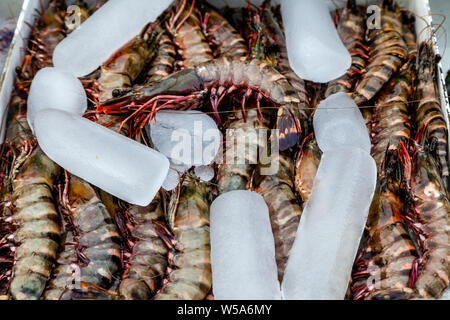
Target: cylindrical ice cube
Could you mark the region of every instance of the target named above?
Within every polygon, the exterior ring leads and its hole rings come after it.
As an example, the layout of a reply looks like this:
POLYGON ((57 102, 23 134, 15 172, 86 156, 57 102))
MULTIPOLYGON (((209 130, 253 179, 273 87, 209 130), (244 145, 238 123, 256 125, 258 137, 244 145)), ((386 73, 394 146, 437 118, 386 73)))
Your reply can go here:
POLYGON ((351 65, 351 56, 339 36, 330 14, 327 4, 322 0, 282 0, 281 6, 286 36, 286 40, 290 64, 294 71, 303 79, 321 83, 325 83, 338 78, 346 73, 351 65))
POLYGON ((53 60, 55 67, 69 72, 78 77, 86 75, 92 72, 104 62, 118 49, 139 33, 146 24, 155 20, 174 0, 160 0, 156 1, 142 0, 109 0, 77 29, 73 32, 56 47, 53 56, 53 60))
POLYGON ((54 161, 66 170, 109 193, 127 202, 145 207, 152 201, 166 177, 169 169, 169 160, 163 155, 137 142, 84 118, 57 109, 48 109, 42 111, 36 116, 34 124, 36 137, 43 151, 54 161))
POLYGON ((218 300, 277 300, 281 298, 280 286, 277 276, 277 267, 275 257, 274 239, 270 223, 268 208, 264 200, 259 194, 249 191, 232 191, 219 196, 213 203, 211 207, 211 253, 214 297, 218 300))
POLYGON ((289 300, 339 300, 344 299, 350 278, 352 268, 367 219, 369 209, 375 189, 377 175, 375 162, 369 154, 361 149, 349 148, 328 151, 324 153, 320 164, 310 199, 307 203, 301 219, 297 234, 286 269, 282 285, 283 297, 289 300))
POLYGON ((48 109, 59 109, 79 116, 83 115, 87 108, 87 96, 81 83, 77 78, 70 74, 52 67, 48 67, 40 70, 36 75, 32 82, 28 99, 27 119, 31 129, 33 130, 33 123, 37 114, 43 110, 48 109))
POLYGON ((368 131, 363 117, 358 107, 352 98, 344 93, 336 93, 329 97, 320 104, 314 115, 313 124, 316 137, 319 147, 323 152, 344 147, 351 147, 360 148, 370 153, 371 147, 371 143, 368 131))

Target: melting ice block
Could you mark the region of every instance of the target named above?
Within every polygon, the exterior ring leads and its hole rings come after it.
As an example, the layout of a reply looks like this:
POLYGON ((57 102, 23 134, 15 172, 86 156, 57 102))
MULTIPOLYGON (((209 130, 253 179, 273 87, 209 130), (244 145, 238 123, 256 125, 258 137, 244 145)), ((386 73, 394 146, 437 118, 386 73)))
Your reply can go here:
POLYGON ((282 0, 281 3, 282 14, 284 23, 289 60, 292 68, 301 78, 312 81, 321 83, 325 83, 344 75, 351 65, 352 60, 350 55, 339 36, 330 14, 329 9, 324 0, 282 0))
POLYGON ((109 0, 77 29, 73 32, 56 47, 53 56, 54 65, 59 69, 68 71, 78 77, 86 75, 92 72, 104 62, 118 49, 139 33, 146 24, 155 20, 174 0, 160 0, 156 1, 142 0, 109 0))
POLYGON ((123 136, 109 129, 78 116, 63 111, 52 109, 42 110, 36 117, 34 123, 35 133, 41 148, 52 160, 71 173, 115 196, 127 202, 141 206, 147 206, 153 199, 167 175, 169 167, 169 161, 165 156, 156 151, 123 136))
POLYGON ((176 170, 172 168, 170 168, 166 177, 163 183, 162 188, 167 191, 171 191, 173 190, 179 185, 180 179, 183 173, 176 170))
POLYGON ((196 176, 201 180, 207 182, 211 181, 214 177, 215 176, 215 172, 213 168, 210 166, 196 166, 194 170, 196 176))
POLYGON ((28 99, 27 119, 31 129, 33 129, 34 120, 37 114, 43 110, 48 109, 59 109, 79 116, 83 115, 87 108, 87 97, 84 89, 80 81, 72 75, 54 68, 49 67, 42 69, 37 73, 32 82, 28 99))
POLYGON ((369 209, 375 189, 377 175, 375 161, 368 153, 360 149, 348 148, 328 151, 323 154, 310 199, 307 203, 300 222, 297 234, 286 269, 282 285, 283 295, 287 300, 299 300, 322 299, 338 300, 344 299, 351 274, 352 268, 367 218, 369 209))
POLYGON ((371 147, 371 142, 364 119, 358 107, 352 98, 344 93, 336 93, 329 97, 320 104, 314 115, 313 123, 315 135, 320 149, 324 152, 337 148, 348 147, 360 148, 370 153, 371 147))
POLYGON ((213 119, 204 113, 197 111, 166 111, 156 114, 156 121, 152 121, 150 128, 150 137, 156 149, 168 157, 175 164, 183 164, 189 167, 193 166, 208 165, 214 160, 221 146, 221 133, 213 119))
POLYGON ((275 259, 275 251, 274 240, 270 223, 268 208, 264 200, 259 194, 248 191, 232 191, 219 196, 213 203, 211 207, 211 252, 213 283, 213 292, 216 300, 277 300, 281 299, 280 286, 277 276, 277 267, 275 259))

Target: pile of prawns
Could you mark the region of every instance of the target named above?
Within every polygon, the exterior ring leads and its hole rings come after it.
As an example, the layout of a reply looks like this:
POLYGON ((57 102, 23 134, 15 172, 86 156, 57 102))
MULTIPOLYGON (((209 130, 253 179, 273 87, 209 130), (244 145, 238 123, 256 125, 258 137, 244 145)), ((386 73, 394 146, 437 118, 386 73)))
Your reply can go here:
MULTIPOLYGON (((215 166, 216 176, 212 183, 201 182, 191 170, 180 177, 180 186, 171 192, 161 191, 148 207, 141 207, 123 202, 62 169, 42 152, 29 127, 26 118, 27 95, 34 75, 42 68, 52 66, 52 53, 57 44, 73 31, 65 25, 65 1, 53 0, 37 13, 23 65, 17 69, 17 79, 10 103, 6 138, 1 150, 0 273, 0 299, 124 299, 129 300, 166 299, 213 300, 209 230, 209 207, 214 198, 228 191, 248 189, 260 193, 268 205, 275 242, 278 275, 281 282, 305 203, 309 198, 321 156, 311 125, 315 109, 322 100, 337 92, 349 93, 360 107, 372 138, 372 154, 378 166, 378 183, 365 232, 349 283, 348 299, 390 299, 439 298, 449 284, 450 268, 449 264, 448 131, 440 103, 435 55, 430 41, 417 45, 414 15, 388 0, 381 0, 381 29, 366 30, 366 8, 348 0, 345 8, 336 10, 333 15, 339 35, 352 56, 352 66, 344 76, 327 84, 315 84, 299 78, 289 65, 280 9, 267 0, 259 7, 218 10, 202 0, 178 0, 138 35, 117 51, 96 71, 81 79, 91 103, 86 118, 149 146, 151 142, 144 129, 154 118, 156 113, 169 109, 184 110, 196 108, 211 114, 222 130, 235 129, 245 133, 257 129, 277 129, 279 171, 270 177, 261 173, 264 168, 251 153, 246 154, 246 164, 224 163, 215 166)), ((101 4, 92 7, 79 0, 81 19, 86 20, 101 4)))

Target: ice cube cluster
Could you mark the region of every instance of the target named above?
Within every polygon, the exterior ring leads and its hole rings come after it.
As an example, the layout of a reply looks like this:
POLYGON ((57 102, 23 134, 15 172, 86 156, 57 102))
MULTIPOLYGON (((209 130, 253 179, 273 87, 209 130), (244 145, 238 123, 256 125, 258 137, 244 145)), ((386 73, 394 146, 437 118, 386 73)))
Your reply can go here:
POLYGON ((298 229, 297 234, 286 269, 282 285, 284 299, 321 299, 342 300, 345 296, 353 265, 366 222, 376 185, 377 177, 376 163, 370 154, 370 142, 369 135, 361 114, 351 98, 344 94, 338 93, 327 98, 319 107, 314 117, 314 131, 323 154, 315 180, 311 196, 305 207, 298 229))
POLYGON ((144 206, 149 204, 163 184, 168 188, 173 186, 176 172, 171 170, 169 177, 169 160, 163 154, 118 134, 82 117, 87 107, 87 98, 81 82, 76 78, 93 72, 117 50, 139 33, 149 21, 153 21, 171 4, 172 0, 149 1, 145 0, 110 0, 59 44, 54 51, 53 58, 54 68, 45 68, 38 73, 32 83, 28 103, 29 108, 27 118, 30 126, 34 132, 42 149, 52 160, 71 173, 123 200, 133 204, 144 206))
POLYGON ((345 47, 340 37, 332 20, 328 6, 323 0, 281 0, 281 7, 285 30, 289 61, 293 70, 303 79, 321 83, 325 83, 336 79, 345 74, 351 65, 351 55, 345 47))

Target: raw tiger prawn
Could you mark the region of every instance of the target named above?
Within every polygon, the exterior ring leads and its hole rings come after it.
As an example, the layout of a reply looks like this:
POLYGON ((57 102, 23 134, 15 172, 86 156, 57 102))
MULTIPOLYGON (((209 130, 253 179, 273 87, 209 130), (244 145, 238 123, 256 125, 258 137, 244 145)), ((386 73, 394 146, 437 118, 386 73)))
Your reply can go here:
POLYGON ((357 85, 353 94, 353 97, 356 103, 361 106, 371 100, 401 67, 408 57, 408 49, 403 37, 403 29, 401 13, 397 5, 393 3, 393 0, 382 0, 380 4, 382 9, 381 16, 381 29, 368 30, 367 39, 369 43, 369 54, 370 58, 367 67, 367 71, 361 80, 357 85))
POLYGON ((65 38, 67 30, 66 31, 65 23, 66 7, 64 2, 59 0, 52 0, 46 10, 42 9, 42 12, 38 12, 39 18, 34 26, 28 24, 31 30, 30 46, 27 51, 31 54, 31 59, 30 66, 33 70, 29 73, 30 79, 36 74, 39 69, 53 65, 52 60, 53 52, 59 42, 65 38))
MULTIPOLYGON (((268 59, 269 63, 273 65, 288 81, 296 91, 300 101, 299 106, 301 117, 302 127, 307 127, 306 118, 307 120, 307 112, 310 108, 310 98, 306 86, 305 81, 298 76, 296 74, 292 69, 289 62, 285 37, 282 25, 279 24, 271 7, 271 1, 265 1, 260 10, 262 10, 260 21, 261 26, 255 28, 261 30, 261 44, 256 43, 256 48, 253 49, 257 51, 255 57, 263 57, 263 60, 268 59), (260 47, 259 50, 259 53, 257 47, 260 47)), ((254 23, 258 26, 258 21, 254 23)))
POLYGON ((315 179, 322 155, 322 153, 317 144, 317 142, 313 134, 311 134, 305 138, 303 144, 300 148, 297 158, 295 166, 295 188, 297 192, 301 197, 304 204, 308 201, 312 191, 313 185, 315 179))
POLYGON ((231 57, 243 57, 247 55, 248 51, 248 47, 244 40, 237 31, 226 19, 210 6, 204 2, 200 5, 206 21, 204 22, 208 41, 215 46, 214 55, 216 57, 226 56, 231 57))
POLYGON ((173 72, 176 59, 176 51, 175 46, 167 31, 163 30, 160 26, 156 26, 155 31, 156 33, 161 35, 159 40, 158 47, 154 60, 151 63, 146 75, 145 83, 152 83, 157 82, 161 80, 169 75, 173 72))
POLYGON ((98 90, 99 93, 94 93, 100 103, 112 98, 114 90, 130 87, 146 66, 153 58, 156 46, 158 45, 159 39, 162 34, 156 35, 152 32, 154 27, 151 23, 143 29, 141 33, 120 49, 115 52, 101 67, 100 77, 97 82, 98 90))
POLYGON ((450 225, 449 213, 450 209, 450 201, 437 162, 427 149, 427 147, 414 143, 410 157, 407 147, 404 143, 400 151, 405 167, 409 168, 409 172, 405 177, 408 189, 409 227, 416 236, 420 252, 420 256, 415 263, 417 275, 413 282, 414 288, 421 298, 439 298, 450 283, 450 247, 449 243, 450 225))
POLYGON ((408 233, 406 219, 407 215, 402 192, 402 177, 397 174, 405 170, 397 154, 397 150, 388 151, 387 160, 382 170, 370 209, 365 233, 366 237, 366 242, 355 263, 352 275, 352 289, 353 299, 389 300, 408 299, 416 297, 411 284, 416 275, 414 263, 418 255, 417 251, 408 233))
POLYGON ((439 91, 437 85, 437 72, 435 60, 435 55, 431 46, 427 43, 422 43, 419 52, 419 60, 416 85, 417 89, 417 98, 418 102, 414 114, 414 124, 417 131, 422 133, 422 139, 425 144, 429 146, 429 150, 438 162, 441 174, 443 178, 444 186, 448 189, 449 181, 448 144, 448 128, 441 108, 439 91))
POLYGON ((18 173, 12 183, 11 205, 13 214, 4 221, 11 224, 15 232, 9 237, 11 245, 15 247, 14 262, 9 290, 12 298, 22 300, 39 299, 49 278, 59 245, 60 233, 59 215, 53 203, 52 189, 61 169, 49 159, 45 155, 40 149, 36 148, 29 158, 22 164, 18 173))
MULTIPOLYGON (((280 152, 276 154, 271 154, 271 160, 269 165, 261 163, 261 158, 256 168, 253 179, 253 189, 257 192, 261 194, 268 206, 270 219, 275 242, 275 256, 278 268, 278 278, 282 282, 284 272, 297 231, 298 226, 302 213, 302 209, 298 201, 294 191, 294 163, 291 155, 289 151, 280 152), (277 172, 270 172, 269 168, 273 163, 277 163, 277 172)), ((258 55, 262 60, 273 61, 272 59, 266 59, 267 55, 267 43, 271 34, 266 35, 262 34, 259 38, 261 42, 256 44, 261 51, 258 55)), ((296 76, 290 68, 289 64, 281 65, 281 69, 288 74, 292 73, 293 77, 288 78, 299 86, 304 84, 302 80, 296 76)), ((265 8, 266 14, 270 22, 271 29, 280 30, 270 10, 265 8)), ((283 40, 283 34, 280 32, 274 35, 283 40)), ((276 137, 271 137, 271 144, 276 143, 276 137)), ((281 49, 285 54, 286 49, 281 49)), ((306 91, 303 85, 303 90, 306 91)), ((267 152, 267 149, 262 151, 267 152)))
POLYGON ((261 164, 257 166, 254 179, 254 190, 262 196, 268 206, 272 229, 275 242, 275 256, 278 268, 278 279, 282 281, 285 269, 297 232, 298 226, 302 213, 302 208, 299 203, 294 191, 294 163, 290 155, 286 152, 282 152, 276 156, 270 155, 275 158, 271 161, 278 162, 279 168, 277 173, 270 175, 264 175, 262 170, 265 166, 261 164))
POLYGON ((325 96, 326 97, 338 92, 343 92, 347 93, 352 92, 355 83, 365 70, 368 58, 369 58, 367 54, 368 49, 365 45, 365 20, 364 7, 358 7, 355 0, 347 0, 347 7, 336 13, 337 18, 339 22, 337 24, 337 30, 345 46, 352 56, 352 65, 345 75, 340 78, 329 83, 325 96))
POLYGON ((165 224, 164 197, 161 193, 152 202, 148 207, 140 207, 133 205, 126 210, 125 214, 128 219, 124 219, 128 242, 131 251, 127 260, 123 277, 119 286, 119 295, 121 299, 130 300, 149 300, 156 293, 160 286, 164 277, 168 262, 168 249, 166 245, 159 235, 165 232, 160 228, 165 224))
POLYGON ((202 26, 199 19, 200 15, 200 11, 195 6, 196 1, 192 0, 191 6, 187 7, 188 0, 180 0, 170 20, 166 24, 167 29, 173 37, 173 41, 178 48, 178 53, 183 59, 177 63, 183 68, 192 68, 202 63, 209 61, 213 59, 212 51, 202 31, 202 26))
POLYGON ((169 255, 169 267, 161 289, 157 293, 153 299, 158 300, 204 300, 209 293, 212 285, 212 277, 210 251, 209 211, 211 198, 210 190, 206 183, 199 182, 187 175, 178 190, 174 193, 170 204, 167 218, 169 229, 173 236, 164 236, 165 240, 171 249, 169 255))
POLYGON ((17 245, 8 239, 17 229, 17 225, 7 222, 14 213, 14 208, 12 202, 13 181, 15 180, 20 168, 30 157, 35 148, 35 141, 27 123, 26 116, 26 100, 22 98, 20 92, 16 89, 15 94, 11 100, 9 107, 9 114, 8 119, 10 124, 7 129, 5 141, 2 147, 2 186, 1 190, 2 194, 1 198, 2 204, 0 208, 0 219, 2 227, 0 229, 0 252, 2 259, 0 259, 0 296, 8 298, 9 287, 14 261, 14 255, 17 245))
POLYGON ((62 251, 58 258, 57 265, 44 293, 43 299, 52 300, 90 299, 102 297, 111 286, 120 268, 121 263, 120 248, 120 236, 112 216, 101 201, 95 190, 86 182, 75 176, 69 176, 66 182, 69 186, 66 186, 67 194, 63 194, 63 201, 66 208, 69 222, 72 228, 65 240, 62 251))
POLYGON ((256 109, 249 109, 246 120, 244 120, 242 113, 237 112, 226 122, 224 126, 228 131, 232 133, 227 135, 227 143, 224 152, 224 159, 223 163, 219 165, 216 177, 219 195, 230 191, 239 190, 245 190, 249 188, 253 173, 258 162, 258 152, 255 147, 261 148, 256 131, 260 129, 267 130, 267 126, 259 120, 256 109), (249 139, 246 143, 245 147, 254 148, 253 151, 245 149, 244 154, 239 154, 239 149, 237 149, 237 144, 244 139, 249 139), (233 151, 233 158, 228 154, 233 151))
POLYGON ((382 172, 385 160, 386 150, 397 150, 402 139, 410 140, 411 134, 411 124, 409 115, 412 109, 411 102, 415 94, 412 87, 415 79, 415 67, 412 59, 402 69, 402 71, 392 78, 381 92, 377 100, 373 111, 372 124, 372 149, 371 153, 377 164, 378 172, 382 172))
MULTIPOLYGON (((179 109, 197 107, 210 91, 214 91, 218 103, 212 103, 213 112, 218 112, 218 106, 225 95, 232 93, 241 87, 246 91, 242 96, 241 105, 244 113, 246 103, 253 91, 257 91, 258 111, 260 100, 265 97, 275 103, 278 107, 277 127, 280 131, 280 149, 285 150, 296 145, 300 138, 301 134, 307 131, 306 124, 306 113, 300 106, 300 100, 295 90, 284 77, 271 66, 257 60, 252 60, 223 57, 212 61, 204 63, 192 69, 185 69, 175 73, 157 83, 145 86, 138 86, 128 90, 116 90, 116 97, 99 106, 98 111, 103 112, 133 112, 129 119, 141 113, 150 112, 144 120, 149 122, 155 112, 164 109, 175 107, 179 109)), ((216 114, 216 121, 221 121, 216 114)))
POLYGON ((418 48, 417 41, 415 33, 415 17, 411 14, 407 13, 409 12, 404 11, 403 14, 403 33, 405 42, 407 46, 408 50, 409 59, 415 58, 418 52, 418 48))
MULTIPOLYGON (((3 199, 7 204, 2 213, 3 231, 8 233, 2 240, 2 248, 8 250, 9 264, 5 272, 0 277, 9 280, 6 288, 13 299, 39 299, 49 278, 59 245, 60 230, 59 215, 54 205, 53 188, 56 180, 60 172, 60 168, 47 157, 37 145, 36 141, 28 125, 26 117, 26 106, 27 84, 19 81, 16 85, 16 95, 11 99, 9 121, 6 139, 4 146, 9 146, 12 153, 11 164, 7 180, 3 182, 3 199)), ((21 81, 29 81, 39 69, 52 65, 51 57, 55 46, 65 37, 64 14, 64 7, 60 1, 52 1, 47 10, 42 10, 35 26, 29 26, 32 30, 30 42, 29 53, 19 71, 19 77, 21 81)))

